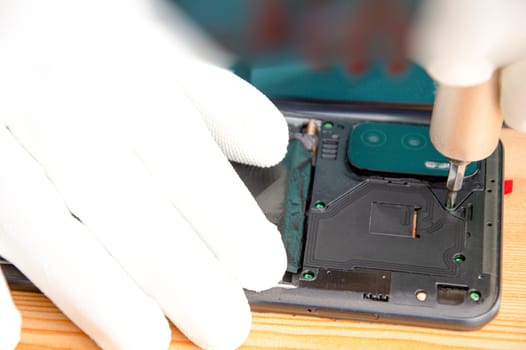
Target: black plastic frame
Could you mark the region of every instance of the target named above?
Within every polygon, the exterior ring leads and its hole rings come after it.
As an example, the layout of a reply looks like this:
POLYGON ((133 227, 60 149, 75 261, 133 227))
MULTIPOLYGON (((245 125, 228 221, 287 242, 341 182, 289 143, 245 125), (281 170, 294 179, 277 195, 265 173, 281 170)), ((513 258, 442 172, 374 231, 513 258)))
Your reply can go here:
MULTIPOLYGON (((373 295, 357 290, 351 291, 334 284, 328 289, 307 287, 311 281, 305 281, 301 273, 315 269, 315 275, 324 276, 320 283, 328 285, 326 274, 330 267, 304 266, 304 270, 291 277, 296 283, 283 283, 267 291, 259 292, 246 291, 252 310, 260 312, 277 312, 298 315, 310 315, 335 319, 346 319, 384 322, 460 330, 475 330, 487 323, 497 314, 500 303, 501 256, 503 177, 503 147, 500 143, 493 155, 481 162, 481 171, 485 172, 483 188, 478 188, 472 200, 477 200, 476 210, 484 210, 473 214, 477 222, 471 223, 471 229, 480 230, 481 256, 468 262, 469 266, 465 270, 469 275, 464 278, 471 283, 458 283, 462 276, 442 277, 386 271, 384 278, 389 278, 391 284, 387 299, 383 294, 373 295), (479 302, 471 300, 469 294, 477 288, 481 288, 483 297, 479 302), (416 297, 417 292, 426 289, 428 299, 422 303, 416 297), (421 288, 414 288, 414 293, 407 293, 407 285, 419 285, 421 288), (438 302, 439 294, 441 299, 444 295, 451 296, 448 303, 438 302), (455 302, 455 297, 461 294, 466 298, 460 304, 455 302), (474 275, 476 270, 484 273, 474 275)), ((404 110, 404 108, 390 109, 357 105, 304 103, 300 101, 283 101, 277 103, 285 115, 300 118, 347 122, 374 121, 419 124, 428 124, 430 119, 430 108, 404 110)), ((339 273, 342 269, 333 269, 339 273)))

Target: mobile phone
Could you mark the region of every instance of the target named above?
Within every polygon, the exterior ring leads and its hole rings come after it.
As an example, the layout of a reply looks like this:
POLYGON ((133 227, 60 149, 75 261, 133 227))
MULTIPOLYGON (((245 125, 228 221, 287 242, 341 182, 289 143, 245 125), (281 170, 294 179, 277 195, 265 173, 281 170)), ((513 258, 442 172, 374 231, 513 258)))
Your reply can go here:
POLYGON ((287 157, 275 168, 261 169, 240 165, 235 167, 269 219, 279 226, 288 255, 288 266, 282 280, 275 288, 262 292, 245 291, 253 311, 280 312, 333 318, 388 322, 464 330, 477 329, 492 319, 498 311, 500 300, 501 239, 503 150, 500 144, 489 158, 469 165, 457 206, 453 209, 446 208, 448 161, 433 148, 428 135, 429 113, 399 110, 370 111, 336 108, 337 112, 298 103, 284 112, 289 117, 290 141, 287 157))

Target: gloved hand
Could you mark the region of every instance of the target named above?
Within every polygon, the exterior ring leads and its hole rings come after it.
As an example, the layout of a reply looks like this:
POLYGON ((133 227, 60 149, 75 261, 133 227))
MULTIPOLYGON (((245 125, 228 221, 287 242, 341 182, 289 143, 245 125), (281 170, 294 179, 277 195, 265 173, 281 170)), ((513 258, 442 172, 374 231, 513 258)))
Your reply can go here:
POLYGON ((500 76, 496 76, 494 82, 500 97, 498 102, 507 125, 526 132, 526 105, 523 101, 526 91, 526 2, 522 0, 466 0, 462 1, 450 0, 427 0, 422 3, 422 8, 413 32, 412 43, 412 55, 444 89, 476 86, 489 82, 496 70, 500 70, 500 76))
MULTIPOLYGON (((523 102, 526 92, 526 33, 524 24, 526 20, 526 2, 519 0, 500 1, 494 0, 477 1, 473 0, 459 1, 453 0, 429 0, 422 3, 422 8, 412 34, 413 56, 439 84, 436 93, 430 129, 430 138, 436 149, 457 165, 484 159, 493 153, 498 144, 503 118, 510 127, 526 131, 526 106, 523 102)), ((460 187, 454 170, 448 180, 450 190, 460 187)))
MULTIPOLYGON (((260 291, 277 284, 286 268, 286 256, 277 227, 269 223, 226 159, 261 166, 272 166, 284 157, 289 136, 286 124, 279 111, 258 91, 231 73, 182 54, 176 35, 161 21, 147 0, 90 2, 13 0, 0 3, 0 255, 11 261, 73 321, 104 349, 166 349, 171 339, 166 316, 199 347, 214 349, 237 348, 247 337, 251 323, 251 312, 241 287, 260 291)), ((10 349, 18 342, 20 321, 4 284, 0 279, 0 349, 10 349)))

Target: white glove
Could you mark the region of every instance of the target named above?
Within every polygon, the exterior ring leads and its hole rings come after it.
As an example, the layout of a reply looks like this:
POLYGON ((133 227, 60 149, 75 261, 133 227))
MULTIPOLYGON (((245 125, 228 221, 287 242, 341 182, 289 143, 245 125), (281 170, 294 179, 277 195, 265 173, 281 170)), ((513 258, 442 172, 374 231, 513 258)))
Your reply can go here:
POLYGON ((0 350, 9 350, 15 348, 20 339, 21 317, 13 302, 9 293, 9 290, 1 270, 0 271, 0 324, 0 350))
MULTIPOLYGON (((0 255, 11 261, 39 287, 66 315, 105 349, 166 349, 170 342, 170 331, 165 315, 199 347, 214 349, 238 348, 249 333, 252 315, 241 287, 256 290, 267 289, 279 281, 286 268, 286 257, 278 230, 268 222, 226 159, 261 166, 272 166, 285 155, 288 138, 287 125, 278 110, 258 91, 229 72, 183 56, 175 37, 143 1, 70 1, 4 0, 0 2, 0 110, 0 255)), ((20 320, 0 279, 0 349, 11 349, 18 339, 20 320)))
POLYGON ((422 3, 422 9, 415 26, 412 38, 412 55, 441 86, 448 87, 466 87, 482 84, 490 80, 495 70, 502 69, 500 76, 500 108, 507 125, 526 132, 526 105, 523 100, 526 95, 526 0, 427 0, 422 3))

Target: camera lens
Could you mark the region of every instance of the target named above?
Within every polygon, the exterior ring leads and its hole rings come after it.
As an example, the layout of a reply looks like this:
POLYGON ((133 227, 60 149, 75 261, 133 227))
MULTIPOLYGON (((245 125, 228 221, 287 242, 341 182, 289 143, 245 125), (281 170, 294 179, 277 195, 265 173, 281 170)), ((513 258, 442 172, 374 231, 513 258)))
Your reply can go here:
POLYGON ((408 134, 402 137, 402 144, 404 148, 411 150, 419 150, 423 149, 426 145, 427 143, 426 139, 422 135, 416 134, 408 134))
POLYGON ((369 146, 377 147, 381 146, 386 143, 387 139, 387 138, 386 134, 382 131, 377 129, 373 129, 365 132, 361 135, 361 139, 363 143, 369 146))

